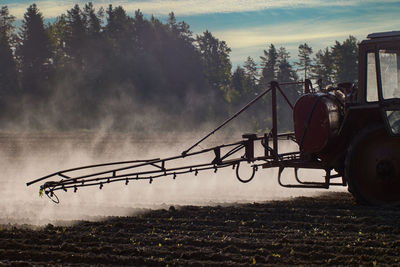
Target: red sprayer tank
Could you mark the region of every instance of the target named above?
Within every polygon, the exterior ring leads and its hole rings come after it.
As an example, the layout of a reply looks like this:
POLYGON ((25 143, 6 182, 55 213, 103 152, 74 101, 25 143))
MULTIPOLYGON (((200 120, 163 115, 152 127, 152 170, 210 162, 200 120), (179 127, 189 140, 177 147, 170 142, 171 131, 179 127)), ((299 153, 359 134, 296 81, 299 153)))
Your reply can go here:
POLYGON ((294 107, 293 115, 294 117, 294 123, 295 137, 302 153, 311 154, 321 152, 329 148, 332 142, 337 135, 340 125, 341 114, 340 113, 340 105, 341 105, 336 97, 328 93, 314 93, 312 94, 306 94, 299 98, 294 107))

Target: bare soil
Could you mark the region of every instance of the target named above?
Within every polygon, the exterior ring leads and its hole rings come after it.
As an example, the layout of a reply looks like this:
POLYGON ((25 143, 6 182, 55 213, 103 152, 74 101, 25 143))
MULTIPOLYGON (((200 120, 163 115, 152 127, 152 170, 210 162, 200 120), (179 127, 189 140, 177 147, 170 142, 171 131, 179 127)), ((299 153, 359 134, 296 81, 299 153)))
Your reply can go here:
POLYGON ((227 206, 193 206, 171 207, 167 210, 151 210, 129 217, 109 217, 104 220, 96 222, 81 221, 70 227, 49 225, 35 229, 26 225, 2 225, 0 232, 0 266, 17 265, 25 266, 34 265, 136 265, 157 265, 161 266, 184 265, 220 266, 225 265, 243 266, 252 265, 331 265, 364 266, 400 265, 400 208, 388 208, 361 206, 356 204, 350 194, 333 192, 312 198, 295 198, 290 200, 227 206))

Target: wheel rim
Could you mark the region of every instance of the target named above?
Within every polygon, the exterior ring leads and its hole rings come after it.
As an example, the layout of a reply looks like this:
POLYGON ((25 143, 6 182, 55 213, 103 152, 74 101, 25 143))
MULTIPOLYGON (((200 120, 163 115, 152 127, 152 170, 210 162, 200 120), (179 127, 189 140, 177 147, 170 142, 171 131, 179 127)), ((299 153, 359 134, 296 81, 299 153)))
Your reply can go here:
POLYGON ((383 128, 379 128, 359 137, 353 144, 349 152, 347 165, 347 175, 349 182, 350 189, 357 199, 373 204, 400 204, 400 139, 388 136, 386 132, 383 128))

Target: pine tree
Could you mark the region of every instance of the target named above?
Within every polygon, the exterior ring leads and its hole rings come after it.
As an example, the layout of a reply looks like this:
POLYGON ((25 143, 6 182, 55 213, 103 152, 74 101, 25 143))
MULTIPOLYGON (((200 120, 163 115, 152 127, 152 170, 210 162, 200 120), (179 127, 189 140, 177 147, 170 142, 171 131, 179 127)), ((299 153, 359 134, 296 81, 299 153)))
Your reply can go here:
POLYGON ((229 90, 226 97, 228 102, 230 105, 231 110, 235 111, 245 100, 244 99, 246 98, 246 94, 248 90, 246 82, 246 75, 244 69, 239 66, 238 65, 232 75, 232 85, 229 90))
POLYGON ((253 87, 254 86, 255 88, 258 78, 259 73, 258 75, 257 65, 253 59, 249 56, 245 62, 244 65, 245 72, 249 80, 251 81, 253 87))
POLYGON ((130 18, 127 15, 125 10, 120 6, 114 8, 110 4, 109 7, 106 12, 107 16, 107 25, 105 26, 105 30, 110 37, 114 39, 121 37, 126 33, 129 27, 130 18))
MULTIPOLYGON (((103 39, 104 35, 102 33, 102 19, 104 16, 104 11, 101 7, 97 12, 94 8, 92 2, 86 4, 83 10, 82 14, 86 21, 85 27, 86 37, 86 42, 82 43, 84 55, 83 56, 85 60, 87 67, 87 72, 91 81, 93 81, 95 87, 101 86, 99 84, 95 84, 98 80, 102 73, 102 68, 101 64, 103 64, 105 55, 105 43, 103 39)), ((96 90, 96 93, 99 93, 99 90, 96 90)))
POLYGON ((153 41, 154 33, 153 29, 151 25, 148 20, 145 19, 143 14, 140 10, 136 10, 135 15, 133 19, 134 30, 136 38, 136 47, 140 50, 144 51, 148 48, 147 44, 149 44, 153 41))
POLYGON ((65 41, 67 30, 67 24, 65 15, 60 15, 62 16, 57 17, 53 23, 49 23, 47 27, 47 31, 49 36, 52 47, 53 55, 53 61, 55 68, 64 68, 67 58, 65 51, 65 41))
POLYGON ((67 11, 67 29, 65 41, 65 49, 67 54, 70 58, 72 62, 70 62, 77 65, 75 66, 83 70, 86 64, 84 56, 85 51, 84 50, 87 44, 87 18, 78 5, 76 4, 73 8, 67 11))
POLYGON ((21 42, 17 51, 20 61, 22 73, 22 81, 23 91, 28 94, 35 97, 43 97, 48 95, 48 81, 51 69, 51 62, 52 52, 50 39, 44 27, 43 17, 35 4, 31 4, 24 15, 20 36, 21 42))
POLYGON ((322 84, 320 84, 324 87, 333 83, 332 77, 333 75, 333 61, 328 47, 323 50, 320 50, 316 53, 314 61, 315 63, 312 69, 312 78, 315 79, 321 79, 322 84))
MULTIPOLYGON (((228 101, 231 113, 237 111, 248 103, 252 100, 259 94, 258 87, 255 80, 255 76, 257 72, 255 66, 255 62, 249 57, 246 62, 247 68, 243 68, 239 66, 236 68, 232 75, 232 85, 228 95, 229 97, 228 101)), ((259 101, 259 103, 255 104, 252 108, 248 109, 244 115, 238 118, 238 122, 239 126, 245 127, 244 131, 260 131, 266 127, 265 123, 266 121, 266 112, 264 108, 265 106, 263 101, 259 101)))
POLYGON ((331 49, 331 54, 333 61, 334 80, 336 83, 345 82, 356 82, 357 80, 358 49, 357 40, 354 36, 350 36, 342 43, 336 41, 334 46, 331 49))
POLYGON ((177 31, 178 26, 177 25, 176 16, 175 18, 174 12, 170 12, 172 13, 169 13, 168 17, 167 22, 168 27, 173 31, 177 31))
POLYGON ((290 57, 289 53, 284 47, 280 47, 278 51, 277 62, 277 80, 280 82, 293 82, 297 81, 298 77, 291 64, 290 63, 290 57))
POLYGON ((200 54, 203 61, 205 72, 206 70, 205 76, 211 86, 217 91, 226 92, 229 87, 231 76, 230 74, 232 65, 229 58, 229 54, 231 50, 224 41, 220 41, 216 38, 208 31, 207 31, 203 33, 203 35, 197 37, 197 41, 199 48, 200 54))
POLYGON ((231 70, 232 66, 229 57, 231 50, 224 41, 220 41, 212 35, 210 31, 205 31, 203 35, 197 36, 197 43, 202 63, 203 75, 209 86, 213 95, 209 99, 216 99, 215 103, 211 103, 212 110, 210 115, 215 118, 218 116, 226 117, 226 107, 224 101, 230 88, 231 80, 231 70))
POLYGON ((9 14, 8 7, 3 5, 0 10, 0 99, 4 99, 10 96, 15 94, 17 89, 17 73, 16 64, 11 47, 12 49, 12 44, 15 38, 13 22, 15 21, 15 17, 9 14))
POLYGON ((102 27, 101 28, 102 20, 103 16, 104 18, 104 10, 102 7, 96 12, 92 3, 93 2, 90 2, 84 6, 83 14, 87 19, 87 31, 89 35, 89 36, 96 37, 100 34, 102 27))
POLYGON ((13 24, 15 20, 14 16, 10 15, 7 6, 3 6, 0 10, 0 120, 3 130, 7 122, 14 122, 19 112, 21 102, 19 101, 18 78, 16 63, 12 50, 16 37, 13 24))
POLYGON ((106 12, 107 16, 107 24, 105 25, 104 32, 112 47, 112 52, 114 56, 121 57, 126 57, 130 58, 131 51, 133 46, 137 47, 136 46, 137 41, 138 42, 136 34, 134 30, 133 19, 127 16, 126 11, 120 6, 114 8, 110 5, 106 12))
POLYGON ((180 21, 179 23, 178 21, 178 30, 180 38, 187 44, 188 44, 192 45, 195 40, 194 40, 192 31, 190 30, 190 26, 185 22, 184 21, 180 21))
POLYGON ((262 68, 261 78, 259 83, 262 88, 267 88, 269 85, 271 81, 276 80, 277 76, 276 77, 277 60, 278 54, 274 45, 272 43, 269 47, 268 51, 264 50, 264 52, 263 50, 264 56, 260 56, 262 68))
MULTIPOLYGON (((263 91, 267 90, 270 86, 271 82, 277 79, 277 66, 278 54, 276 49, 274 45, 271 43, 267 50, 263 50, 263 56, 260 56, 262 69, 261 74, 258 85, 258 90, 263 91)), ((272 128, 272 123, 271 110, 272 104, 271 99, 271 95, 269 94, 262 99, 262 106, 266 107, 265 112, 260 115, 263 119, 258 119, 257 122, 261 121, 257 128, 260 129, 267 129, 267 127, 272 128)))
MULTIPOLYGON (((289 61, 290 59, 289 52, 287 52, 285 48, 281 47, 278 51, 278 56, 277 60, 278 64, 277 77, 278 82, 298 82, 298 77, 292 66, 289 61)), ((278 117, 280 126, 279 127, 280 130, 291 130, 293 126, 292 111, 289 105, 287 104, 285 99, 278 93, 277 105, 278 103, 278 117)), ((281 88, 293 106, 298 97, 300 89, 298 85, 288 85, 281 88)))
POLYGON ((311 47, 309 47, 307 43, 305 43, 298 46, 298 55, 299 61, 294 64, 298 66, 297 72, 298 71, 304 71, 304 82, 308 77, 309 79, 308 74, 310 71, 312 67, 312 62, 311 55, 313 52, 311 47))

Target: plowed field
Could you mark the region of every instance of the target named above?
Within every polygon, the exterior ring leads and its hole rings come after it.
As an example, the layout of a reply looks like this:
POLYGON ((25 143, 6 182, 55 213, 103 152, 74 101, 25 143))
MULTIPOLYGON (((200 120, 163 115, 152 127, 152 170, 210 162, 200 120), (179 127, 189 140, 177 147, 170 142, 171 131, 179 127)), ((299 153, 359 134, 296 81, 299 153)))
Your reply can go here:
POLYGON ((81 221, 70 227, 48 225, 41 228, 33 228, 25 225, 15 226, 2 224, 0 232, 0 265, 77 265, 158 265, 162 266, 183 265, 197 265, 215 266, 226 265, 245 266, 254 264, 259 265, 363 265, 367 266, 400 265, 400 209, 371 207, 357 205, 348 193, 328 193, 319 197, 307 198, 296 198, 289 200, 228 206, 193 206, 171 207, 167 210, 151 210, 128 217, 110 217, 98 222, 81 221))

